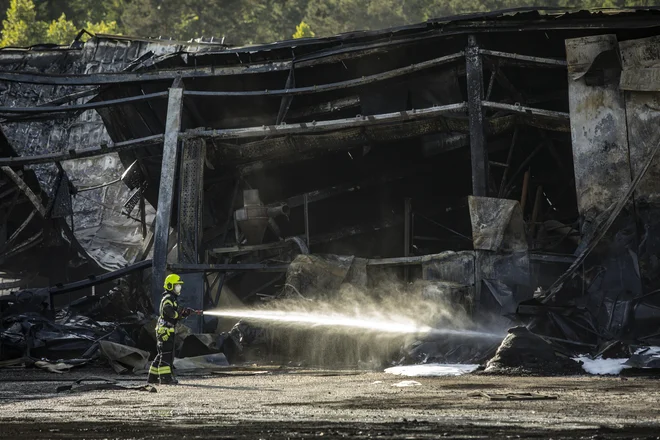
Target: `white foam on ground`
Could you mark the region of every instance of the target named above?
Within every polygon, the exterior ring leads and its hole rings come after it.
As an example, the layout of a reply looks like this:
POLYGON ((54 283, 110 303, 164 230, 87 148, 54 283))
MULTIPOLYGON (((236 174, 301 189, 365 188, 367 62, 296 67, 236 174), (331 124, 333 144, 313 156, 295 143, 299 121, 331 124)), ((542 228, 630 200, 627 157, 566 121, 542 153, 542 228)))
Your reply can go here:
POLYGON ((600 375, 618 375, 624 369, 628 367, 623 364, 629 359, 601 359, 603 358, 591 359, 590 357, 582 355, 572 359, 583 362, 582 368, 589 374, 600 375))
POLYGON ((468 364, 424 364, 419 365, 399 366, 385 369, 386 374, 387 373, 404 376, 415 377, 426 377, 449 376, 458 376, 475 371, 480 365, 468 364))
POLYGON ((409 380, 407 381, 402 381, 398 383, 392 385, 392 386, 397 387, 404 387, 417 386, 421 386, 421 383, 420 383, 416 381, 409 380))
POLYGON ((659 354, 660 356, 660 347, 644 347, 637 349, 634 354, 653 355, 653 357, 658 357, 659 354))

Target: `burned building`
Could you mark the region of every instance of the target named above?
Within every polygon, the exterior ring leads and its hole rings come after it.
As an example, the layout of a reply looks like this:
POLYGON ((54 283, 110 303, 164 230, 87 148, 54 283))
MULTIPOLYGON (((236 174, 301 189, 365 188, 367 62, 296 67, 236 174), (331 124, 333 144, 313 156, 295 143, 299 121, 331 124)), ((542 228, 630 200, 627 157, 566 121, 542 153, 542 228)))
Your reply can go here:
MULTIPOLYGON (((124 272, 152 268, 152 297, 159 294, 166 271, 183 272, 191 308, 216 306, 224 286, 245 303, 254 302, 256 295, 280 293, 289 265, 328 264, 324 270, 343 280, 357 263, 364 274, 386 270, 403 279, 447 284, 469 300, 473 313, 493 313, 527 323, 539 333, 564 342, 592 348, 607 340, 657 341, 659 232, 655 218, 658 203, 654 177, 659 173, 657 114, 660 11, 649 9, 578 11, 524 9, 438 19, 405 27, 244 47, 103 36, 69 46, 0 51, 4 142, 2 210, 6 240, 2 268, 18 287, 34 287, 19 281, 31 276, 56 293, 72 281, 74 288, 87 288, 124 272), (336 261, 314 259, 319 254, 352 256, 336 261), (92 273, 95 278, 74 283, 92 273)), ((203 331, 202 318, 189 318, 194 331, 203 331)))

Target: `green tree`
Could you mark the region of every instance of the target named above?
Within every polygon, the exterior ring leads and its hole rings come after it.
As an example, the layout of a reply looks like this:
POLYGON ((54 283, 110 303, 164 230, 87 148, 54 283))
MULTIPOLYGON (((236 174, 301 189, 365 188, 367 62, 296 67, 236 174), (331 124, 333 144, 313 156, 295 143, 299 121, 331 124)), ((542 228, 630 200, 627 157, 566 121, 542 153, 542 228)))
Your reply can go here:
POLYGON ((301 21, 299 25, 296 26, 296 32, 291 36, 295 39, 315 37, 315 33, 311 30, 311 28, 306 22, 302 21, 301 21))
POLYGON ((66 15, 63 13, 58 19, 51 22, 46 32, 46 41, 58 44, 70 44, 75 37, 78 31, 78 29, 72 21, 67 20, 66 15))
POLYGON ((24 47, 40 43, 45 32, 46 24, 37 20, 36 15, 35 6, 32 0, 11 0, 7 13, 7 19, 3 21, 2 39, 0 41, 0 46, 17 46, 24 47))
POLYGON ((118 26, 116 21, 104 22, 106 21, 102 21, 94 23, 87 22, 85 26, 86 30, 93 34, 119 34, 118 26))

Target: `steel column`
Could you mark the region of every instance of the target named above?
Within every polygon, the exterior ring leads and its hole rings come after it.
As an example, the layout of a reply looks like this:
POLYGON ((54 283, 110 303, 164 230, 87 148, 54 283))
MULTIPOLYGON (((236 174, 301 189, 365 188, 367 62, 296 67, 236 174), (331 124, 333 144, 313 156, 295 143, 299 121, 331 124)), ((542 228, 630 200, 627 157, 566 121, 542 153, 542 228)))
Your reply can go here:
POLYGON ((183 88, 170 88, 164 140, 159 192, 155 226, 152 280, 152 300, 155 308, 159 306, 163 283, 166 273, 169 231, 178 161, 178 140, 181 124, 183 97, 183 88))

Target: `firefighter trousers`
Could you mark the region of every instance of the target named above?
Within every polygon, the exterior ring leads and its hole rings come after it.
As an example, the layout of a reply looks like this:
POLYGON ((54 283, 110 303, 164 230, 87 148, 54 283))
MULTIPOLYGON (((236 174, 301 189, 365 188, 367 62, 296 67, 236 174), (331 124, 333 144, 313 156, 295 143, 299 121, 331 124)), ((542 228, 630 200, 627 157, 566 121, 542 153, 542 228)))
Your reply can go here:
POLYGON ((157 355, 154 359, 149 370, 148 383, 156 383, 163 384, 176 383, 173 373, 174 347, 174 336, 175 338, 174 328, 162 327, 157 328, 157 355))

